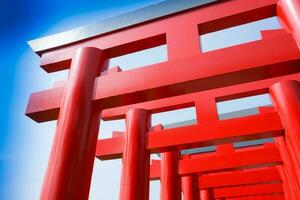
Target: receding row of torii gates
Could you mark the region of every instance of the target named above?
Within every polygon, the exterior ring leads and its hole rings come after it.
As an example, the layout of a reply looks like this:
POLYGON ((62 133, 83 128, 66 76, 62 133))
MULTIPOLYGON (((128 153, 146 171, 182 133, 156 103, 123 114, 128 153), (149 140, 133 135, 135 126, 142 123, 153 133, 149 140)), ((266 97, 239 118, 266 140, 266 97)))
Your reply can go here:
MULTIPOLYGON (((40 198, 44 200, 88 200, 92 172, 95 156, 102 160, 122 158, 122 171, 119 200, 149 200, 149 184, 151 180, 160 180, 161 200, 215 200, 300 200, 300 84, 300 0, 231 0, 215 1, 211 0, 205 4, 167 13, 139 23, 133 23, 102 33, 96 34, 67 43, 47 46, 49 38, 41 38, 44 44, 36 48, 36 52, 41 56, 41 67, 48 72, 70 69, 67 81, 58 83, 51 89, 31 94, 25 115, 38 122, 58 120, 53 147, 40 198), (277 16, 282 27, 281 29, 261 31, 261 39, 259 40, 208 52, 201 52, 200 35, 262 19, 277 16), (218 118, 216 102, 261 94, 270 93, 273 106, 258 108, 259 112, 254 115, 222 120, 218 118), (122 72, 120 67, 107 69, 107 59, 158 46, 167 44, 168 61, 122 72), (183 108, 195 106, 197 118, 197 124, 168 129, 161 126, 151 126, 151 114, 183 108), (111 138, 97 140, 98 136, 100 119, 110 120, 126 118, 126 129, 124 133, 114 132, 111 138), (235 142, 250 141, 272 137, 274 142, 234 149, 235 142), (181 150, 216 145, 216 151, 181 155, 181 150), (160 153, 161 160, 150 160, 150 154, 160 153)), ((158 5, 148 9, 155 9, 158 5)))

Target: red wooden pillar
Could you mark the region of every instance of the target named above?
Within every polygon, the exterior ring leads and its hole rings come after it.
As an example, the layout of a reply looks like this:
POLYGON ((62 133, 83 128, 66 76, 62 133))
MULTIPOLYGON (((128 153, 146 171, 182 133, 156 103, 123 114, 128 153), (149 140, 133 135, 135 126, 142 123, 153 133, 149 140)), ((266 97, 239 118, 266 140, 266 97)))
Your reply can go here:
POLYGON ((213 196, 212 191, 209 189, 204 189, 200 190, 200 200, 213 200, 214 199, 213 196))
POLYGON ((298 47, 300 47, 300 1, 298 0, 280 0, 277 7, 277 14, 282 24, 288 31, 292 32, 298 44, 298 47))
MULTIPOLYGON (((300 186, 299 182, 300 180, 297 179, 297 176, 295 170, 295 166, 292 161, 291 155, 288 151, 284 136, 279 136, 281 137, 276 137, 275 136, 274 141, 280 153, 283 162, 282 166, 277 166, 277 168, 280 173, 280 175, 282 179, 282 184, 285 191, 285 194, 286 198, 293 200, 298 199, 300 199, 300 186)), ((264 107, 260 107, 258 112, 262 113, 269 112, 264 107)))
POLYGON ((161 179, 160 177, 161 183, 161 200, 179 200, 181 199, 180 178, 178 174, 179 152, 177 151, 173 151, 175 152, 166 152, 161 154, 161 179))
POLYGON ((149 197, 149 173, 150 155, 147 149, 147 140, 148 138, 147 133, 149 129, 150 125, 150 116, 148 111, 143 109, 132 109, 127 112, 126 117, 126 130, 124 140, 124 147, 122 161, 122 171, 120 193, 120 200, 147 200, 149 197))
POLYGON ((300 86, 298 82, 291 80, 279 82, 270 87, 270 93, 275 105, 278 110, 282 120, 284 126, 286 131, 285 139, 288 147, 290 146, 289 152, 297 175, 299 181, 300 179, 300 121, 300 86))
POLYGON ((287 146, 286 145, 283 137, 278 137, 274 139, 275 141, 275 143, 279 150, 283 161, 282 171, 281 175, 283 179, 283 184, 285 184, 288 191, 289 199, 300 199, 300 190, 299 179, 297 179, 297 174, 296 174, 294 166, 292 162, 289 154, 287 150, 287 146))
MULTIPOLYGON (((161 187, 160 194, 161 200, 180 200, 181 198, 181 190, 180 177, 178 174, 179 161, 180 155, 178 151, 170 151, 172 152, 167 152, 161 153, 160 172, 160 177, 161 187)), ((151 131, 158 131, 163 129, 163 125, 159 125, 152 127, 151 131)))
POLYGON ((276 167, 280 175, 282 183, 282 186, 284 191, 284 195, 286 199, 296 200, 295 195, 293 192, 293 187, 292 189, 291 182, 290 183, 289 179, 287 175, 288 175, 286 168, 285 170, 282 165, 280 165, 276 166, 276 167))
POLYGON ((292 193, 290 194, 292 198, 298 198, 299 196, 300 186, 299 182, 300 178, 300 149, 299 145, 300 139, 300 103, 300 84, 296 81, 291 80, 287 81, 283 81, 275 84, 270 88, 270 92, 273 101, 281 117, 283 123, 286 130, 285 137, 285 143, 282 137, 275 140, 277 145, 280 151, 284 161, 284 168, 285 176, 288 181, 289 187, 292 193))
POLYGON ((193 175, 189 175, 187 176, 183 176, 182 179, 182 184, 183 196, 183 200, 199 200, 198 184, 197 177, 193 175))
POLYGON ((86 47, 77 50, 76 54, 72 61, 69 77, 65 87, 63 99, 60 110, 54 141, 46 175, 44 182, 40 199, 47 200, 52 200, 57 199, 61 200, 78 199, 88 199, 89 191, 97 140, 99 123, 99 116, 97 112, 92 109, 92 98, 94 87, 94 81, 99 72, 104 60, 103 52, 99 49, 90 47, 86 47))
MULTIPOLYGON (((298 82, 294 81, 287 81, 275 84, 271 89, 271 92, 276 103, 282 118, 284 125, 285 123, 287 133, 286 140, 287 146, 287 150, 290 154, 292 162, 295 166, 296 173, 297 175, 297 179, 300 180, 300 158, 299 154, 300 150, 299 144, 300 138, 299 129, 300 131, 299 124, 300 124, 299 120, 300 108, 299 109, 300 101, 299 86, 298 82)), ((300 47, 300 0, 280 0, 277 7, 277 13, 281 23, 288 31, 292 33, 298 44, 299 49, 300 47)))

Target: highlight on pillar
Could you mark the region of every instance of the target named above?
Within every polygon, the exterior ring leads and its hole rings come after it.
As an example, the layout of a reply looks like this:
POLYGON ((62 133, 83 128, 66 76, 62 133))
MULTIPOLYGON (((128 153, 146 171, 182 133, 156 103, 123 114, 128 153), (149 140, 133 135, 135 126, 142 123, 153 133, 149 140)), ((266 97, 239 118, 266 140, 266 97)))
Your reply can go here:
POLYGON ((101 160, 122 159, 119 200, 149 200, 149 189, 151 181, 160 180, 160 199, 165 200, 276 200, 300 200, 300 194, 300 33, 300 1, 296 0, 204 0, 202 1, 166 1, 84 27, 60 33, 52 36, 29 41, 30 46, 40 57, 42 69, 49 73, 69 69, 68 79, 42 91, 31 93, 25 114, 38 123, 57 120, 54 141, 48 166, 41 192, 40 199, 51 200, 89 199, 91 180, 95 158, 101 160), (221 32, 269 19, 278 21, 278 27, 271 29, 265 26, 257 32, 259 37, 250 41, 222 45, 217 48, 211 46, 207 48, 205 38, 216 37, 221 32), (128 65, 110 66, 107 61, 152 48, 160 48, 166 54, 162 59, 150 60, 150 64, 133 66, 128 65), (100 121, 125 119, 125 131, 114 130, 112 137, 98 139, 100 121), (187 108, 195 112, 194 119, 186 120, 183 115, 173 113, 172 117, 180 122, 165 123, 160 117, 157 124, 153 123, 155 115, 187 108), (233 111, 226 111, 230 104, 233 111), (158 155, 154 160, 150 155, 158 155), (251 101, 257 105, 251 107, 251 101))

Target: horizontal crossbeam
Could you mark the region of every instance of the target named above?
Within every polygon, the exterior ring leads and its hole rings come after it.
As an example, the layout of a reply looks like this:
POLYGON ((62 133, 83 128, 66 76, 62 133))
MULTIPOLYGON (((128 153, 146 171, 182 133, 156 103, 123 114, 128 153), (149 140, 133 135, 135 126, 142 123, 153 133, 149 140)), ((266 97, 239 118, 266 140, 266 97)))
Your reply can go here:
POLYGON ((220 188, 214 189, 214 197, 217 198, 237 197, 247 196, 258 195, 262 195, 283 193, 284 192, 282 187, 281 183, 275 183, 271 184, 261 184, 244 186, 234 187, 220 188))
POLYGON ((300 80, 300 73, 278 77, 252 82, 225 87, 194 93, 172 97, 156 100, 140 103, 118 107, 104 110, 101 115, 102 119, 107 120, 121 119, 125 117, 126 112, 130 109, 135 108, 143 108, 149 110, 153 113, 161 112, 183 108, 193 106, 195 100, 200 99, 205 99, 210 98, 218 100, 216 101, 229 100, 235 98, 239 98, 267 93, 269 87, 279 81, 288 80, 300 80))
MULTIPOLYGON (((127 105, 190 93, 237 84, 299 72, 300 54, 292 35, 288 34, 281 34, 280 36, 261 40, 223 49, 200 54, 194 56, 161 63, 133 70, 110 74, 96 78, 93 101, 101 110, 115 107, 127 105), (283 50, 282 46, 286 47, 283 50)), ((26 115, 38 122, 42 122, 57 119, 64 87, 59 87, 32 94, 27 107, 26 115)))
MULTIPOLYGON (((280 118, 277 112, 273 112, 262 114, 239 118, 218 121, 211 123, 194 125, 163 130, 149 131, 148 148, 152 153, 156 153, 174 150, 185 149, 229 143, 273 137, 283 135, 284 131, 280 118)), ((116 137, 112 138, 98 140, 96 155, 99 159, 104 160, 108 159, 121 158, 123 150, 123 137, 116 137)))
POLYGON ((284 194, 274 194, 270 195, 258 195, 243 197, 230 198, 226 198, 226 200, 284 200, 284 194))
MULTIPOLYGON (((253 4, 252 0, 232 0, 220 2, 213 6, 212 5, 199 8, 201 11, 197 9, 167 17, 161 18, 158 20, 152 20, 134 27, 128 27, 125 29, 112 32, 106 32, 105 28, 111 30, 115 23, 114 20, 108 19, 109 23, 105 20, 104 24, 100 22, 88 27, 89 31, 81 27, 73 32, 73 30, 49 37, 28 42, 38 51, 44 50, 47 52, 38 52, 42 55, 41 62, 41 66, 48 72, 52 72, 64 69, 69 68, 72 56, 77 49, 81 47, 91 46, 99 48, 105 51, 109 57, 114 57, 148 48, 150 48, 148 39, 161 34, 166 34, 174 30, 178 31, 174 25, 182 21, 184 29, 189 25, 194 26, 196 31, 196 26, 200 24, 200 34, 218 30, 274 16, 276 15, 276 0, 261 0, 253 4), (80 33, 84 32, 83 36, 96 30, 105 34, 90 38, 80 38, 85 40, 73 44, 58 48, 54 48, 59 43, 67 44, 70 40, 79 39, 80 33), (36 48, 37 42, 39 45, 51 47, 50 51, 43 48, 36 48), (75 32, 76 37, 71 36, 75 32), (177 20, 179 16, 181 20, 177 20)), ((132 18, 136 12, 141 12, 141 9, 115 18, 121 18, 122 22, 125 18, 127 23, 129 18, 132 18)), ((176 9, 176 2, 171 2, 172 5, 165 9, 176 9)), ((147 12, 142 18, 147 17, 147 14, 154 15, 158 13, 156 9, 155 12, 147 12)), ((138 19, 135 15, 133 22, 136 23, 138 19)), ((120 19, 117 19, 117 26, 120 26, 120 19)), ((193 2, 180 2, 186 5, 193 2)), ((162 2, 165 6, 170 3, 166 2, 162 2)), ((152 5, 150 9, 155 9, 152 5)), ((196 4, 200 2, 194 2, 196 4)))
POLYGON ((180 160, 179 165, 179 174, 184 175, 189 174, 211 172, 239 169, 253 167, 268 166, 277 165, 281 163, 281 158, 278 150, 274 147, 265 148, 245 151, 235 152, 230 154, 210 156, 184 160, 180 160))
MULTIPOLYGON (((265 166, 272 166, 280 164, 282 161, 279 152, 276 147, 272 146, 270 147, 261 147, 256 149, 237 151, 228 154, 204 153, 199 158, 185 159, 179 161, 179 165, 178 174, 182 175, 193 174, 204 174, 199 176, 199 187, 204 188, 233 186, 251 184, 278 181, 282 181, 277 170, 272 168, 244 171, 236 171, 224 173, 214 173, 215 172, 242 169, 265 166), (206 174, 208 173, 213 173, 215 174, 206 174)), ((156 180, 160 178, 160 161, 155 161, 151 164, 150 171, 150 180, 156 180)))
POLYGON ((199 188, 203 189, 210 188, 223 187, 234 186, 243 185, 254 184, 272 182, 281 181, 281 179, 280 175, 278 171, 275 167, 269 167, 269 168, 246 170, 226 172, 225 173, 207 174, 202 175, 198 177, 199 184, 199 188))

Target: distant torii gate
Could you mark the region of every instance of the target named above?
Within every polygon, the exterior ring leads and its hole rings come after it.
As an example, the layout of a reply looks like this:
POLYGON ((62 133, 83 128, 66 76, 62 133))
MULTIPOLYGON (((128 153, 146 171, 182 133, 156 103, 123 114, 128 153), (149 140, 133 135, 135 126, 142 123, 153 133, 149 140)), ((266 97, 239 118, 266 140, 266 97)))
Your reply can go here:
MULTIPOLYGON (((50 89, 31 94, 25 115, 38 122, 58 120, 52 151, 40 199, 46 200, 88 199, 91 178, 95 156, 101 159, 123 158, 120 199, 125 200, 147 200, 149 196, 149 180, 155 178, 161 178, 161 200, 181 200, 181 188, 184 193, 184 200, 199 199, 199 192, 201 200, 218 199, 234 200, 261 199, 277 199, 300 200, 300 91, 300 0, 230 0, 216 1, 210 0, 207 4, 170 11, 170 1, 166 3, 165 11, 157 16, 123 26, 82 37, 72 41, 72 37, 64 39, 69 41, 60 43, 59 36, 53 36, 51 45, 49 37, 31 42, 32 46, 41 57, 41 67, 48 72, 70 69, 68 80, 50 89), (277 15, 283 29, 262 31, 260 40, 204 53, 200 51, 199 35, 266 18, 277 15), (216 102, 264 93, 270 93, 274 107, 267 108, 262 107, 257 115, 224 120, 219 120, 216 108, 216 102), (124 72, 119 68, 107 69, 106 59, 158 46, 166 43, 168 50, 168 61, 124 72), (198 124, 168 129, 152 127, 150 123, 151 114, 195 105, 198 124), (118 119, 126 117, 126 131, 111 138, 97 141, 100 118, 104 120, 118 119), (266 138, 274 137, 275 144, 267 144, 257 147, 233 149, 231 143, 266 138), (180 150, 217 144, 217 152, 183 156, 179 155, 180 150), (150 163, 150 153, 161 153, 163 160, 150 163), (248 179, 240 177, 254 176, 248 179), (216 177, 217 181, 211 181, 216 177)), ((143 10, 135 12, 147 15, 143 10)), ((159 5, 148 9, 157 9, 159 5)))

